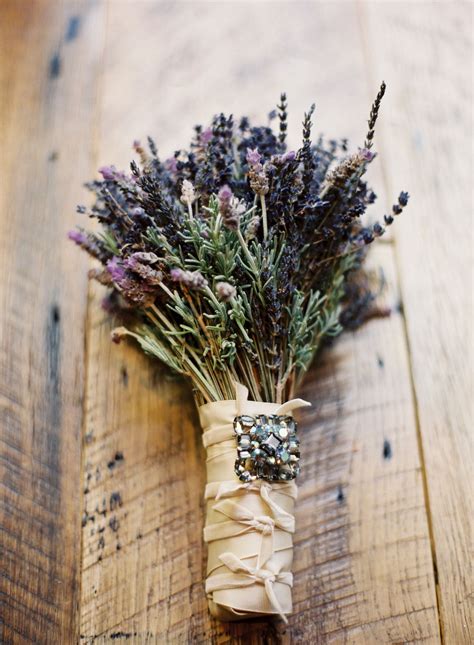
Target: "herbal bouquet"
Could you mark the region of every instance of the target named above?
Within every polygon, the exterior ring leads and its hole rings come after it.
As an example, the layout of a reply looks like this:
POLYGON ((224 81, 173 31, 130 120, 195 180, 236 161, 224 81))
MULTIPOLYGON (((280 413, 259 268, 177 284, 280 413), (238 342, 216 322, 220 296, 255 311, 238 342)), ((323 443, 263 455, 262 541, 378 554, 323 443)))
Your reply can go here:
MULTIPOLYGON (((350 154, 346 140, 311 139, 313 105, 304 117, 301 148, 294 151, 287 148, 287 102, 284 93, 267 126, 253 126, 245 116, 237 122, 223 114, 214 117, 209 127, 197 126, 189 150, 179 150, 163 162, 152 139, 146 148, 134 143, 138 161, 132 161, 130 174, 109 166, 99 169, 103 178, 87 184, 97 198, 91 209, 80 206, 78 211, 100 221, 99 232, 72 231, 69 236, 102 264, 90 274, 111 289, 106 305, 125 322, 112 333, 115 342, 128 335, 137 341, 143 350, 189 380, 198 405, 207 455, 207 512, 204 538, 209 546, 206 589, 212 614, 225 620, 291 612, 293 517, 300 452, 296 424, 290 412, 307 403, 293 398, 304 375, 323 342, 348 327, 353 328, 377 311, 363 266, 367 246, 385 232, 381 223, 365 224, 361 218, 376 196, 363 178, 376 153, 372 151, 375 124, 386 85, 382 85, 371 110, 365 144, 350 154)), ((407 203, 408 193, 402 192, 384 223, 389 226, 407 203)))

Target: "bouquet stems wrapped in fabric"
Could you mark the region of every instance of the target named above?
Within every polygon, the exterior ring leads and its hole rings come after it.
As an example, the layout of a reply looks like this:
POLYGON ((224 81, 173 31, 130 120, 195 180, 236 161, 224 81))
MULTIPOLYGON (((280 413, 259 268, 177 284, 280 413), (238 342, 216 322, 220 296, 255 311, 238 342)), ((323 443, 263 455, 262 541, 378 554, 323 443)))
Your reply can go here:
POLYGON ((299 399, 291 400, 282 405, 276 403, 249 401, 247 387, 236 383, 236 400, 212 402, 200 407, 200 419, 204 431, 203 439, 207 452, 207 484, 205 492, 207 507, 204 537, 209 546, 206 587, 211 613, 222 620, 235 620, 247 616, 277 613, 284 617, 293 610, 291 601, 293 545, 292 535, 295 529, 294 507, 297 491, 294 477, 299 455, 291 411, 308 403, 299 399), (234 433, 240 448, 237 461, 234 433))
MULTIPOLYGON (((313 105, 304 117, 302 147, 293 151, 286 146, 287 106, 284 93, 267 126, 253 126, 245 116, 237 122, 223 114, 214 117, 209 127, 196 126, 192 144, 162 162, 152 139, 145 148, 138 141, 133 145, 139 161, 132 161, 130 174, 109 166, 99 169, 103 178, 87 184, 97 197, 92 209, 82 206, 77 211, 99 220, 100 232, 72 231, 69 236, 102 264, 90 274, 111 289, 104 305, 123 322, 112 334, 117 343, 126 335, 136 340, 144 351, 189 379, 198 405, 207 455, 206 518, 204 537, 209 549, 206 588, 211 613, 224 621, 276 613, 284 618, 293 609, 291 600, 294 516, 300 448, 293 411, 307 403, 294 397, 303 376, 324 341, 378 313, 363 264, 367 246, 385 231, 380 223, 365 224, 361 218, 376 196, 363 177, 376 155, 372 150, 374 128, 385 87, 383 83, 370 112, 368 133, 363 147, 349 153, 346 140, 311 139, 313 105)), ((409 196, 403 191, 384 222, 389 226, 406 204, 409 196)))

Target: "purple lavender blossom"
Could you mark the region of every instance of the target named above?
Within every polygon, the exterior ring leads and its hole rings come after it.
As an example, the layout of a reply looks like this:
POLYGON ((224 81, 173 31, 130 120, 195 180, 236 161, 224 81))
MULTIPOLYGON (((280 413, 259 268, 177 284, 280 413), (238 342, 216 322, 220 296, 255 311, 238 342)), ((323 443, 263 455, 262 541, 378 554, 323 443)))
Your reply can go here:
POLYGON ((128 269, 132 270, 136 268, 139 262, 138 261, 136 257, 133 256, 136 254, 134 254, 124 260, 123 265, 126 269, 128 269))
POLYGON ((236 230, 239 228, 240 218, 245 209, 245 205, 236 198, 228 185, 223 185, 218 193, 219 211, 224 224, 231 230, 236 230))
POLYGON ((115 256, 107 262, 106 267, 110 274, 114 282, 118 284, 125 276, 125 270, 122 264, 116 256, 115 256))
POLYGON ((207 145, 211 140, 213 135, 212 130, 211 128, 207 128, 201 132, 200 137, 200 143, 203 145, 207 145))
POLYGON ((367 148, 364 148, 360 150, 360 154, 364 161, 370 162, 375 158, 376 154, 367 148))
POLYGON ((171 279, 176 282, 179 282, 183 280, 186 272, 181 269, 177 268, 173 268, 170 272, 171 279))
POLYGON ((296 152, 294 151, 288 151, 282 155, 281 160, 284 163, 290 161, 292 161, 296 159, 296 152))
POLYGON ((167 171, 172 174, 176 174, 178 170, 177 165, 177 161, 176 157, 173 156, 165 160, 164 165, 167 171))
POLYGON ((104 166, 100 168, 99 168, 98 172, 102 175, 104 180, 114 180, 117 172, 115 166, 113 165, 109 165, 111 166, 104 166))
POLYGON ((283 154, 274 155, 271 159, 272 164, 281 165, 288 162, 294 161, 296 158, 296 152, 294 151, 289 151, 283 154))
POLYGON ((246 158, 248 163, 251 165, 255 165, 260 164, 261 160, 261 156, 257 148, 253 149, 253 150, 249 148, 247 150, 247 154, 246 158))
POLYGON ((73 241, 78 245, 82 245, 87 242, 88 238, 86 234, 84 232, 77 230, 72 230, 68 232, 68 238, 73 241))
POLYGON ((221 205, 225 205, 229 204, 233 196, 233 192, 232 191, 228 185, 225 185, 220 188, 218 195, 219 203, 221 205))
POLYGON ((248 175, 251 188, 257 194, 263 196, 269 191, 269 183, 266 173, 266 169, 261 163, 262 158, 257 148, 253 149, 247 148, 247 154, 246 159, 250 167, 248 175))

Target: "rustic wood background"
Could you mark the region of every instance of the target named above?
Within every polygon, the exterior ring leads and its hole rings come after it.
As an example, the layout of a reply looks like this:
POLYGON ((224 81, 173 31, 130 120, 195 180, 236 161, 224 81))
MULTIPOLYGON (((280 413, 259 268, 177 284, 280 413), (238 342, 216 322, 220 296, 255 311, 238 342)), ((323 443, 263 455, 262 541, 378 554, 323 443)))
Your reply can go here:
POLYGON ((472 514, 471 264, 472 4, 452 2, 206 2, 3 0, 0 7, 1 166, 0 177, 0 382, 2 643, 105 643, 124 640, 136 643, 344 643, 371 644, 427 642, 461 645, 473 642, 469 525, 472 514), (313 410, 301 416, 305 460, 298 501, 293 615, 288 626, 270 620, 221 625, 209 618, 203 587, 205 551, 201 540, 204 468, 196 415, 187 387, 128 346, 110 344, 111 322, 100 307, 101 290, 87 282, 88 259, 66 240, 66 232, 76 223, 75 204, 88 199, 80 186, 102 163, 129 164, 132 140, 153 133, 164 155, 189 141, 192 125, 221 110, 264 119, 285 88, 290 100, 290 139, 297 143, 302 113, 314 99, 317 104, 316 129, 361 143, 369 106, 382 78, 389 84, 376 137, 379 155, 372 178, 379 191, 380 215, 402 188, 413 197, 394 234, 373 249, 371 264, 383 270, 388 286, 383 298, 394 311, 390 318, 370 322, 359 333, 342 336, 309 375, 302 395, 314 402, 313 410))

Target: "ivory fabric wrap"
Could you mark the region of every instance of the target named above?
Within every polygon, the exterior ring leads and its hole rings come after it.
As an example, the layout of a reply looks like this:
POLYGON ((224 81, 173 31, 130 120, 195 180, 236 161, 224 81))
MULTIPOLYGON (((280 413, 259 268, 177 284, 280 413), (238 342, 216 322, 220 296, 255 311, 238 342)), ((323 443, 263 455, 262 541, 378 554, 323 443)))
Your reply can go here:
POLYGON ((293 410, 310 404, 300 399, 294 399, 283 404, 249 401, 247 387, 236 383, 236 399, 209 403, 198 408, 203 432, 203 442, 207 452, 206 519, 203 538, 208 544, 208 559, 206 589, 211 615, 223 621, 231 621, 278 613, 286 622, 286 615, 292 611, 292 586, 293 534, 295 529, 294 508, 297 491, 296 481, 282 482, 268 482, 260 479, 249 483, 241 482, 233 470, 237 454, 233 425, 234 418, 239 415, 276 414, 289 414, 293 410))

